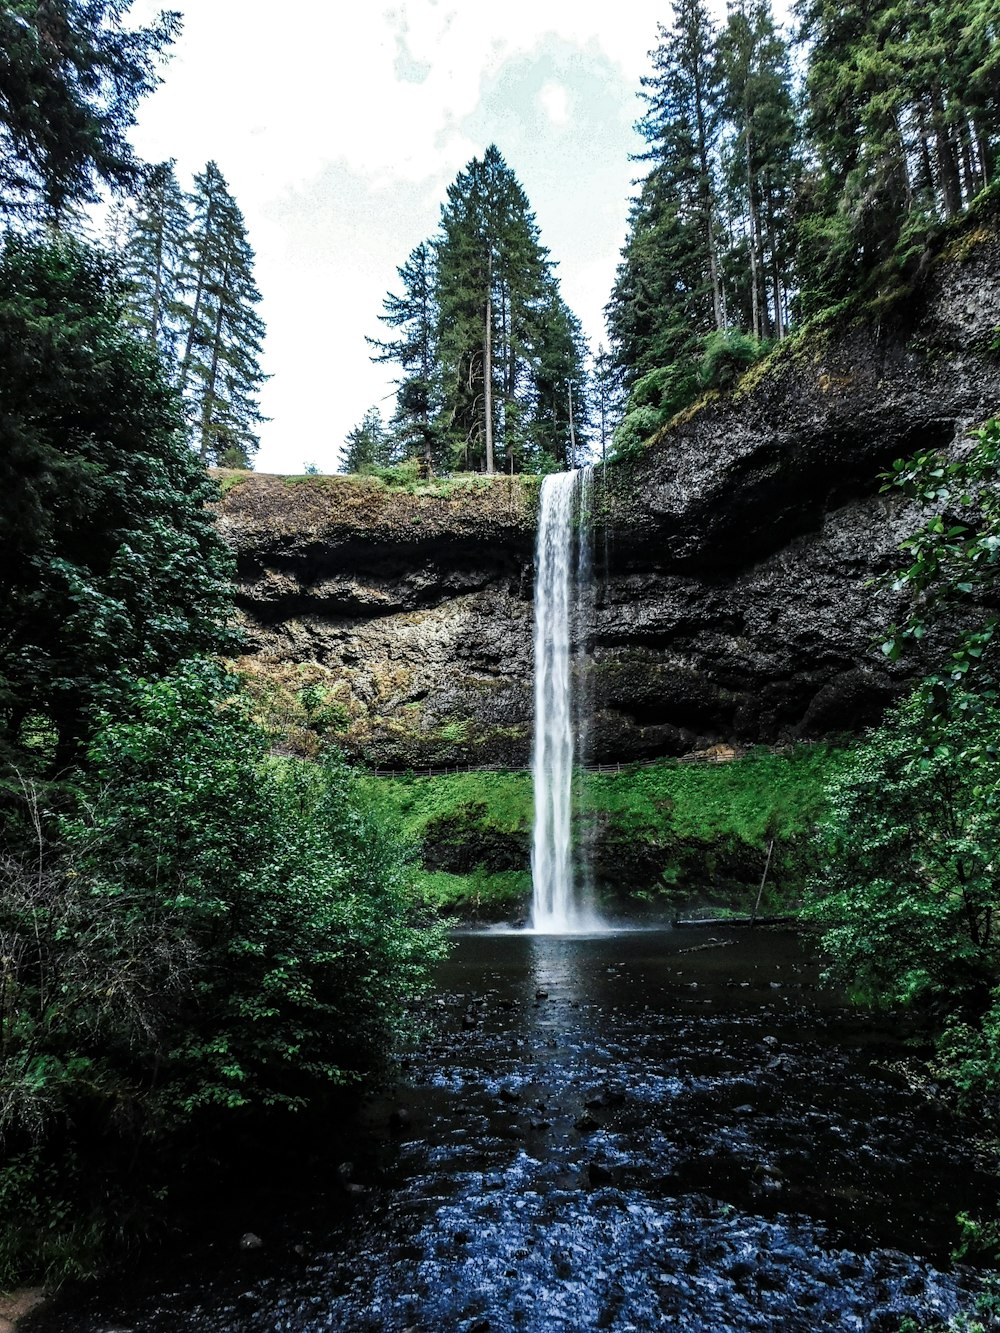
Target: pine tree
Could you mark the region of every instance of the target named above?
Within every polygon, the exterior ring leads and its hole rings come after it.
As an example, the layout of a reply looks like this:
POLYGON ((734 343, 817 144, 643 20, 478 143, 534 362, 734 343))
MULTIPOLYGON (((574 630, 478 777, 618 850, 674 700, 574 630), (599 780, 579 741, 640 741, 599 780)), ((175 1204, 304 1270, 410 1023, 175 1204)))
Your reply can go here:
POLYGON ((666 172, 654 167, 643 182, 630 210, 628 235, 606 313, 616 363, 627 386, 656 368, 682 363, 696 353, 702 337, 713 328, 711 296, 706 278, 704 239, 697 222, 685 217, 666 172))
POLYGON ((589 408, 586 370, 587 350, 580 323, 562 299, 553 280, 547 304, 540 310, 539 331, 532 374, 531 430, 530 435, 535 461, 541 462, 543 457, 552 458, 563 467, 575 467, 589 457, 589 408))
POLYGON ((375 361, 396 363, 401 369, 387 452, 391 458, 420 457, 427 472, 434 464, 497 471, 530 469, 574 461, 585 444, 587 409, 586 350, 577 319, 566 307, 523 188, 494 144, 478 159, 473 159, 451 184, 436 237, 416 247, 399 270, 403 293, 386 295, 381 320, 397 333, 392 339, 368 339, 375 361))
POLYGON ((729 308, 730 323, 738 313, 740 325, 757 338, 780 337, 787 331, 787 293, 791 284, 790 207, 795 186, 797 132, 788 48, 777 29, 769 0, 730 0, 728 21, 719 41, 719 59, 722 81, 722 102, 728 122, 726 153, 727 214, 739 226, 743 238, 731 254, 729 290, 749 287, 749 297, 739 312, 729 308))
POLYGON ((998 141, 997 60, 998 14, 992 0, 871 0, 797 0, 796 9, 808 42, 807 129, 817 168, 809 185, 809 208, 801 227, 802 306, 806 313, 845 294, 863 280, 878 286, 922 254, 928 226, 955 216, 993 177, 998 141))
POLYGON ((531 392, 530 360, 539 336, 540 312, 550 307, 549 261, 523 189, 495 146, 489 146, 482 160, 473 159, 448 189, 448 201, 442 210, 440 233, 434 244, 438 274, 439 344, 445 405, 444 419, 454 452, 468 466, 481 464, 488 473, 530 448, 531 392))
POLYGON ((180 269, 187 240, 188 216, 184 195, 177 181, 172 160, 152 167, 145 176, 142 188, 131 210, 122 255, 122 264, 128 286, 127 311, 130 321, 151 347, 159 351, 171 366, 176 362, 180 320, 183 314, 178 286, 180 269))
POLYGON ((255 310, 261 298, 253 277, 254 254, 247 239, 244 219, 216 163, 208 162, 204 172, 196 176, 190 201, 194 219, 180 278, 186 328, 178 381, 187 403, 192 430, 203 462, 232 467, 248 467, 259 442, 255 429, 264 419, 259 411, 258 394, 265 377, 259 365, 265 326, 255 310))
POLYGON ((606 313, 616 361, 629 385, 656 368, 684 364, 697 354, 703 337, 727 323, 720 246, 722 237, 718 174, 718 148, 721 129, 721 92, 712 25, 703 0, 675 0, 673 27, 658 29, 659 42, 651 53, 653 73, 641 81, 646 111, 637 126, 649 145, 641 160, 651 164, 630 209, 628 235, 606 313))
POLYGON ((718 258, 719 218, 716 160, 721 114, 719 76, 715 54, 715 31, 705 0, 674 0, 673 27, 658 27, 659 43, 652 53, 653 74, 642 79, 647 110, 638 127, 649 144, 648 156, 666 179, 677 200, 680 217, 694 225, 703 248, 706 279, 711 298, 714 327, 722 330, 726 322, 718 258))
POLYGON ((132 0, 6 0, 0 7, 0 212, 29 218, 41 215, 49 221, 64 225, 75 206, 95 201, 100 183, 122 192, 135 186, 142 170, 126 135, 134 122, 137 102, 157 84, 156 66, 164 48, 172 43, 180 27, 180 15, 163 12, 149 27, 127 28, 123 25, 132 0))
POLYGON ((606 459, 611 440, 622 414, 622 377, 613 355, 602 342, 593 358, 591 366, 589 399, 591 407, 592 430, 602 462, 606 459))
POLYGON ((397 404, 391 427, 397 450, 403 457, 420 456, 427 475, 432 474, 436 462, 442 462, 439 424, 440 398, 437 350, 439 322, 434 249, 426 241, 414 248, 407 260, 397 271, 403 286, 403 296, 388 294, 383 302, 384 312, 379 318, 390 328, 399 331, 392 340, 366 339, 374 350, 372 361, 397 363, 403 375, 397 381, 397 404))
POLYGON ((391 441, 386 431, 379 408, 373 405, 365 414, 361 422, 346 435, 341 471, 348 474, 366 474, 375 468, 388 466, 392 461, 391 441))

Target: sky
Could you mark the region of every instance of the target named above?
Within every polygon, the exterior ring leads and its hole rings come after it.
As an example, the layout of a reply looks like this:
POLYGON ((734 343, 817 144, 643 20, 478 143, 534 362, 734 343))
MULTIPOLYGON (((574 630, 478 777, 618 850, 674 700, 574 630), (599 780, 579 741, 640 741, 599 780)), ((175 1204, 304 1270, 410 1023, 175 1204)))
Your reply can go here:
MULTIPOLYGON (((447 186, 468 161, 494 141, 524 187, 568 301, 594 348, 605 336, 603 317, 625 233, 628 202, 637 167, 628 157, 642 146, 633 126, 641 107, 636 95, 660 21, 669 19, 668 0, 507 0, 501 7, 476 0, 403 0, 345 5, 309 0, 169 0, 185 21, 158 90, 142 105, 132 142, 151 163, 175 157, 183 185, 209 160, 216 160, 246 218, 267 331, 261 404, 267 418, 254 466, 261 471, 298 473, 308 464, 334 472, 345 436, 372 404, 391 415, 393 367, 371 364, 365 337, 385 333, 378 319, 386 293, 400 288, 396 271, 414 247, 435 232, 447 186)), ((131 18, 141 22, 167 4, 136 0, 131 18)), ((711 0, 722 17, 726 0, 711 0)))

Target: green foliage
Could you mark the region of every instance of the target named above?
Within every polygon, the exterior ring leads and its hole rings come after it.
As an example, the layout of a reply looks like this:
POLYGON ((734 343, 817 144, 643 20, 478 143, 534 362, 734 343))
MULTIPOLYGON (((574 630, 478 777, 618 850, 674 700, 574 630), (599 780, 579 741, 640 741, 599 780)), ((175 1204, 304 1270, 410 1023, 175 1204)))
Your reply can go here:
POLYGON ((127 314, 129 321, 150 347, 159 350, 171 372, 175 372, 185 313, 181 290, 181 273, 188 236, 189 222, 186 200, 174 172, 173 160, 150 167, 129 212, 126 237, 121 258, 127 285, 127 314))
POLYGON ((631 208, 629 230, 607 312, 616 362, 629 385, 653 369, 688 359, 691 341, 716 328, 781 340, 792 327, 859 293, 875 307, 897 298, 919 274, 951 221, 980 207, 995 177, 1000 136, 1000 103, 997 98, 996 13, 991 0, 930 4, 923 0, 796 0, 798 62, 776 23, 770 0, 731 0, 725 25, 718 30, 703 0, 674 0, 672 21, 660 27, 641 94, 646 110, 638 126, 646 141, 648 170, 631 208), (794 87, 793 64, 802 71, 794 87))
POLYGON ((697 371, 697 383, 701 390, 731 391, 745 372, 768 353, 769 345, 755 337, 729 330, 712 333, 705 339, 703 354, 697 371))
POLYGON ((249 467, 258 446, 257 427, 265 420, 259 409, 259 391, 266 378, 259 365, 265 328, 256 308, 261 299, 253 274, 254 254, 247 237, 245 221, 217 164, 212 161, 195 177, 190 202, 192 219, 177 272, 179 327, 183 347, 177 377, 187 408, 190 427, 203 462, 229 467, 249 467))
POLYGON ((953 1010, 964 1006, 981 1007, 983 995, 998 973, 994 919, 999 904, 994 869, 1000 831, 1000 711, 992 697, 980 698, 976 707, 963 707, 956 697, 944 714, 930 719, 919 692, 889 714, 885 724, 856 753, 846 772, 830 787, 830 816, 823 829, 823 870, 812 883, 808 913, 824 926, 823 945, 831 960, 831 974, 871 1000, 893 1003, 935 1002, 953 1010))
POLYGON ((0 253, 0 409, 5 425, 5 447, 0 462, 0 534, 5 554, 0 600, 4 632, 0 653, 0 757, 57 767, 76 757, 97 709, 121 696, 130 676, 164 672, 193 652, 218 650, 227 643, 229 557, 206 507, 216 492, 182 438, 180 406, 157 361, 122 325, 120 293, 110 261, 91 248, 69 240, 32 241, 9 234, 0 253), (29 745, 43 718, 53 743, 46 756, 29 745))
MULTIPOLYGON (((406 1024, 407 1006, 441 948, 438 933, 416 929, 410 921, 412 869, 389 812, 361 794, 348 768, 334 759, 319 765, 275 761, 229 676, 207 662, 191 662, 167 679, 138 685, 114 717, 108 714, 94 737, 73 810, 60 820, 59 843, 46 848, 40 818, 37 855, 7 861, 0 924, 0 1129, 7 1160, 0 1178, 6 1253, 12 1265, 24 1236, 42 1227, 38 1194, 67 1143, 79 1145, 46 1214, 45 1263, 73 1239, 86 1217, 78 1204, 113 1161, 143 1161, 136 1184, 154 1185, 173 1154, 213 1154, 220 1137, 283 1112, 321 1113, 334 1090, 364 1078, 406 1024)), ((129 1197, 129 1182, 115 1175, 112 1206, 129 1197)))
MULTIPOLYGON (((898 489, 931 512, 921 528, 903 543, 902 550, 910 563, 895 576, 894 589, 911 594, 913 611, 904 628, 892 627, 882 649, 894 661, 900 656, 908 640, 921 640, 926 634, 929 620, 947 609, 987 606, 1000 569, 1000 493, 996 484, 1000 463, 1000 422, 992 420, 974 434, 974 443, 952 462, 934 452, 921 453, 911 460, 896 460, 883 489, 898 489)), ((979 610, 974 625, 963 632, 952 654, 946 672, 928 682, 928 690, 940 704, 950 689, 960 685, 988 654, 998 619, 979 610)))
POLYGON ((735 388, 744 373, 767 354, 769 345, 751 336, 731 331, 716 331, 693 343, 685 359, 651 371, 636 381, 629 398, 627 411, 614 435, 614 457, 620 459, 635 456, 658 430, 680 412, 689 407, 707 392, 728 392, 735 388))
POLYGON ((64 223, 72 207, 95 201, 100 183, 121 191, 135 186, 142 172, 128 139, 139 100, 159 83, 155 68, 164 48, 172 43, 181 25, 178 13, 163 13, 148 27, 125 26, 132 0, 7 0, 0 8, 0 212, 64 223))
POLYGON ((367 475, 391 467, 392 442, 385 429, 379 408, 374 405, 366 412, 362 421, 347 434, 342 461, 342 471, 349 474, 367 475))
POLYGON ((668 418, 664 410, 651 406, 643 406, 628 411, 615 431, 613 438, 613 459, 625 459, 639 455, 647 443, 668 418))

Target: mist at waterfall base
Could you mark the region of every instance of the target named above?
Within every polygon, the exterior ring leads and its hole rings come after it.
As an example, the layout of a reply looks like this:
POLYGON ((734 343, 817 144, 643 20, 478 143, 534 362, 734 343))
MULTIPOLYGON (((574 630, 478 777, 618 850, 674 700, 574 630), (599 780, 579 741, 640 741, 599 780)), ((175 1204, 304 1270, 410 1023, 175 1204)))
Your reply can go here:
POLYGON ((588 706, 575 684, 585 673, 572 669, 586 651, 586 613, 593 586, 592 533, 593 468, 589 468, 544 477, 541 487, 534 598, 534 683, 535 725, 533 755, 534 816, 531 857, 533 897, 529 930, 538 934, 589 934, 609 929, 596 909, 586 841, 573 845, 573 797, 575 762, 585 762, 588 706))

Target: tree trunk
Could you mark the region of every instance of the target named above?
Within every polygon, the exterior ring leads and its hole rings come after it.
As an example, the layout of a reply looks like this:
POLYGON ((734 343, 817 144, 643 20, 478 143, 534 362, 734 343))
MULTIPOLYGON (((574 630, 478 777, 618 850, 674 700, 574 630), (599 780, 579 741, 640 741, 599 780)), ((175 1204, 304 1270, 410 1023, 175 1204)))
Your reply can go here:
POLYGON ((228 281, 228 267, 223 276, 220 292, 213 339, 212 360, 209 377, 205 387, 202 409, 200 458, 207 466, 209 459, 209 431, 211 424, 212 406, 215 394, 215 386, 217 379, 225 298, 228 281))
POLYGON ((485 310, 484 347, 484 404, 485 426, 486 470, 487 474, 493 474, 495 470, 493 436, 492 363, 492 256, 488 263, 488 275, 485 310))
POLYGON ((762 286, 760 278, 760 230, 755 191, 755 183, 752 165, 752 147, 749 123, 745 123, 744 132, 746 155, 747 183, 750 232, 749 242, 751 271, 752 299, 752 325, 754 338, 762 338, 764 334, 762 315, 762 286))
POLYGON ((964 194, 967 201, 972 199, 978 192, 977 181, 977 170, 974 162, 969 124, 967 119, 963 116, 959 132, 959 139, 964 180, 964 194))
POLYGON ((576 453, 573 403, 572 388, 571 381, 568 385, 568 410, 570 441, 570 454, 567 460, 570 466, 575 465, 576 453))
POLYGON ((916 119, 917 123, 920 169, 920 178, 923 187, 932 197, 935 191, 935 181, 933 165, 930 148, 926 117, 926 105, 922 99, 918 99, 916 103, 916 119))
POLYGON ((713 310, 716 328, 721 331, 725 326, 722 295, 719 276, 714 224, 714 201, 712 196, 710 162, 708 153, 701 78, 696 71, 695 80, 695 98, 699 177, 699 192, 701 196, 703 215, 706 234, 709 269, 713 298, 713 310))
POLYGON ((165 241, 164 237, 165 223, 161 215, 160 225, 158 230, 155 257, 155 273, 149 339, 150 346, 154 348, 158 345, 158 338, 162 297, 162 280, 163 260, 165 241))
POLYGON ((973 123, 977 142, 980 163, 984 185, 989 185, 993 177, 994 163, 993 153, 988 134, 978 119, 973 123))
POLYGON ((185 387, 194 345, 194 341, 204 292, 207 273, 209 244, 213 235, 213 195, 210 199, 206 213, 205 229, 202 253, 198 273, 195 298, 185 349, 179 372, 179 387, 182 393, 185 387))
POLYGON ((953 147, 946 122, 940 87, 936 85, 931 90, 932 121, 935 135, 940 183, 945 214, 947 218, 953 218, 957 213, 961 205, 961 190, 958 170, 953 147))

